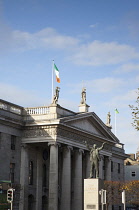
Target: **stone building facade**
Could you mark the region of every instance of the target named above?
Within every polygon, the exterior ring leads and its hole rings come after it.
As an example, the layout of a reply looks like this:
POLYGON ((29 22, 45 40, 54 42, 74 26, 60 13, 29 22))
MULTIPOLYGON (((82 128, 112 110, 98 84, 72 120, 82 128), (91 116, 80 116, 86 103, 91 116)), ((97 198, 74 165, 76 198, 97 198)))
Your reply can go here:
POLYGON ((125 181, 128 181, 139 180, 139 164, 138 153, 139 155, 138 149, 136 155, 134 154, 128 154, 129 157, 125 159, 124 163, 125 167, 125 181))
POLYGON ((89 177, 90 166, 89 153, 85 143, 86 140, 91 147, 95 143, 100 147, 104 141, 106 143, 104 147, 100 152, 101 159, 99 166, 99 178, 106 180, 120 181, 124 180, 124 160, 126 157, 123 145, 111 131, 111 127, 109 125, 105 125, 99 117, 93 112, 88 111, 89 106, 84 103, 79 105, 79 112, 75 112, 66 109, 57 104, 52 104, 47 107, 24 108, 3 100, 0 100, 0 169, 0 180, 12 180, 12 185, 15 189, 14 200, 14 210, 67 210, 83 210, 83 180, 89 177))

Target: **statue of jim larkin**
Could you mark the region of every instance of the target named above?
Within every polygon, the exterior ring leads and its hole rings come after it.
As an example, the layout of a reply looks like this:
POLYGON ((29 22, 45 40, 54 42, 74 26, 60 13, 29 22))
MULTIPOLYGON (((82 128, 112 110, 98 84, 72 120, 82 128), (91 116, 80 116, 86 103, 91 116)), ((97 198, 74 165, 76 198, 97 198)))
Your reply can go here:
POLYGON ((90 178, 99 178, 99 162, 100 158, 99 155, 99 151, 103 149, 105 142, 103 143, 101 147, 98 148, 98 146, 97 148, 95 143, 93 146, 94 147, 90 147, 86 141, 85 144, 86 142, 86 146, 90 151, 90 161, 91 165, 90 172, 90 178))

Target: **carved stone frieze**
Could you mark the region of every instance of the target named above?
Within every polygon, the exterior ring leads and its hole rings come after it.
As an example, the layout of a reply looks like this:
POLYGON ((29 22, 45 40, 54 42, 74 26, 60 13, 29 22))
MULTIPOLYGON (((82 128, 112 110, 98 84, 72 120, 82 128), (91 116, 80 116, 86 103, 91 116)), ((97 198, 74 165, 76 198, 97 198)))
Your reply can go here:
POLYGON ((83 142, 88 139, 87 137, 83 136, 79 135, 81 134, 70 132, 70 131, 59 128, 58 127, 57 134, 57 135, 68 139, 72 139, 74 141, 75 140, 76 141, 83 142))
POLYGON ((28 138, 33 137, 31 138, 36 137, 48 137, 52 136, 57 135, 57 131, 56 127, 52 126, 38 126, 40 127, 36 127, 26 128, 28 129, 24 130, 23 137, 28 138))
MULTIPOLYGON (((73 141, 85 144, 85 140, 90 145, 96 144, 99 147, 103 143, 93 139, 93 135, 92 137, 88 135, 81 135, 81 133, 77 132, 73 132, 69 130, 64 129, 57 126, 36 126, 34 127, 27 127, 25 131, 24 129, 23 137, 26 138, 46 137, 54 137, 52 136, 62 137, 68 140, 68 139, 73 141)), ((110 151, 111 150, 111 146, 107 144, 105 145, 105 149, 110 151)))

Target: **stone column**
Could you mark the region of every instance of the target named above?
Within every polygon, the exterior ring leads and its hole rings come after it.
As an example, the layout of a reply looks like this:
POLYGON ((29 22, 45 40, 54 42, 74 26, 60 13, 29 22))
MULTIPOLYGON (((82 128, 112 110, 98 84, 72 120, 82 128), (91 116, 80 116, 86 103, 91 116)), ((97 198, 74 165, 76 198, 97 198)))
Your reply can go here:
POLYGON ((106 173, 106 179, 107 181, 111 181, 111 157, 107 157, 106 160, 106 169, 105 167, 106 173))
POLYGON ((19 209, 22 210, 28 209, 28 181, 29 167, 28 152, 28 148, 26 144, 23 144, 21 147, 21 161, 20 176, 20 186, 21 184, 20 196, 19 209))
POLYGON ((103 168, 104 160, 104 156, 102 155, 100 155, 99 168, 99 177, 100 179, 104 179, 104 173, 102 172, 104 172, 103 168))
POLYGON ((71 210, 71 150, 73 150, 73 148, 69 146, 65 147, 64 146, 63 153, 63 159, 62 176, 62 183, 61 200, 61 205, 60 210, 71 210))
POLYGON ((37 148, 37 170, 36 185, 36 210, 41 209, 42 209, 42 154, 39 148, 37 148))
POLYGON ((89 178, 90 176, 90 166, 91 168, 90 159, 90 153, 88 151, 86 154, 86 178, 89 178))
POLYGON ((75 169, 74 178, 74 195, 73 206, 73 210, 82 210, 83 204, 82 205, 83 199, 82 201, 83 196, 82 187, 82 156, 83 150, 80 149, 76 151, 75 154, 75 167, 74 171, 75 169))
POLYGON ((49 177, 49 210, 58 210, 58 144, 55 142, 51 142, 47 144, 50 146, 50 160, 49 177))

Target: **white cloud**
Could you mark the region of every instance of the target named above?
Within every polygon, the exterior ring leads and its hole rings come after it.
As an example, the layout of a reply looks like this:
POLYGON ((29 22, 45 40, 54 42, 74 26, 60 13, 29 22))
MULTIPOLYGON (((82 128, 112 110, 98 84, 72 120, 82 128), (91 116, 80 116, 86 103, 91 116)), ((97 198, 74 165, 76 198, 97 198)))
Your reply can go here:
POLYGON ((94 28, 97 27, 98 23, 94 23, 96 24, 92 24, 91 23, 90 28, 94 28))
MULTIPOLYGON (((138 136, 138 132, 133 128, 131 124, 131 120, 127 118, 120 116, 118 116, 117 119, 117 134, 121 142, 125 144, 124 146, 126 153, 131 153, 131 152, 135 153, 137 149, 137 148, 139 145, 138 136)), ((122 115, 122 113, 119 114, 122 115)))
POLYGON ((98 79, 91 81, 86 82, 86 83, 89 88, 91 87, 93 91, 94 89, 95 93, 96 91, 99 92, 111 92, 115 89, 117 89, 124 85, 125 81, 124 83, 124 80, 119 78, 106 77, 104 78, 98 79))
POLYGON ((1 34, 0 32, 0 47, 4 48, 2 49, 6 48, 6 50, 19 51, 24 51, 36 49, 46 49, 44 50, 53 49, 59 49, 61 50, 70 49, 73 47, 75 48, 79 41, 79 40, 69 36, 63 35, 60 34, 53 29, 51 28, 46 28, 36 33, 32 33, 16 30, 13 31, 6 27, 2 27, 3 30, 1 34), (6 36, 4 35, 5 33, 6 35, 6 36))
MULTIPOLYGON (((39 97, 36 93, 37 92, 30 91, 26 91, 19 88, 15 86, 2 83, 0 83, 0 93, 1 99, 8 101, 10 101, 12 103, 19 104, 17 105, 28 107, 26 106, 30 107, 39 106, 43 106, 44 104, 44 98, 39 97)), ((47 102, 46 100, 45 103, 47 102)))
POLYGON ((125 108, 129 108, 129 105, 131 105, 135 102, 137 98, 137 94, 136 91, 138 90, 133 89, 135 90, 130 90, 126 92, 124 91, 125 93, 122 92, 120 95, 117 95, 117 94, 110 98, 110 100, 108 100, 105 104, 106 106, 110 106, 113 107, 118 106, 116 107, 120 109, 125 108))
MULTIPOLYGON (((92 42, 86 43, 88 41, 85 39, 80 37, 80 39, 74 38, 74 37, 61 34, 52 28, 46 28, 35 33, 30 33, 25 31, 13 30, 4 26, 0 24, 1 27, 0 32, 0 43, 1 53, 3 53, 3 50, 16 51, 25 51, 37 49, 48 50, 57 50, 66 52, 68 54, 65 54, 69 59, 72 62, 78 65, 83 65, 94 66, 105 65, 118 64, 131 61, 133 59, 139 59, 139 53, 132 47, 128 45, 123 44, 119 44, 115 42, 103 42, 96 40, 92 42)), ((127 67, 129 70, 136 66, 131 65, 127 67)), ((126 69, 126 66, 121 68, 126 69)))
POLYGON ((72 92, 80 93, 78 92, 81 91, 83 85, 92 92, 103 93, 115 91, 113 90, 117 89, 115 90, 122 88, 126 83, 127 82, 120 78, 109 77, 105 77, 103 78, 93 80, 89 80, 83 81, 85 83, 68 84, 68 86, 71 88, 71 93, 72 92), (70 87, 75 87, 73 88, 70 87))
POLYGON ((79 65, 88 65, 92 66, 103 65, 118 64, 126 61, 126 62, 131 60, 134 59, 138 59, 139 57, 139 53, 132 47, 127 45, 121 44, 119 44, 115 42, 101 42, 96 40, 91 43, 84 45, 80 46, 76 52, 71 58, 72 61, 79 65))
POLYGON ((126 73, 131 72, 135 72, 139 71, 139 64, 129 63, 125 64, 124 64, 120 66, 120 67, 115 70, 115 72, 119 73, 123 73, 121 72, 126 73))
POLYGON ((123 80, 118 78, 119 79, 108 77, 100 79, 98 79, 93 81, 92 86, 93 86, 95 91, 100 92, 109 92, 113 91, 113 90, 118 88, 122 86, 124 83, 124 81, 123 80))

